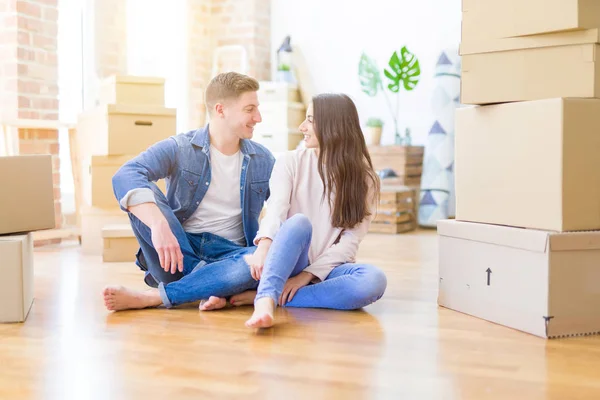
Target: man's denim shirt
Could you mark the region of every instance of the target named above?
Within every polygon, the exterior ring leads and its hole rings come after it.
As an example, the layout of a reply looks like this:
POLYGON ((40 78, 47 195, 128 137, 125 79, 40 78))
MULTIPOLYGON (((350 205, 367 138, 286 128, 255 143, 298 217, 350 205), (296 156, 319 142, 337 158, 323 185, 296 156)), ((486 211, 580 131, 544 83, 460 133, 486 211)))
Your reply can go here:
MULTIPOLYGON (((183 224, 195 211, 205 195, 211 182, 209 126, 173 136, 157 143, 123 165, 112 178, 114 193, 122 209, 126 211, 126 206, 154 200, 154 195, 148 191, 152 189, 153 182, 163 178, 166 180, 167 188, 166 198, 176 217, 183 224), (137 195, 137 200, 133 200, 133 194, 137 195)), ((264 146, 249 140, 241 140, 240 147, 244 157, 242 165, 240 195, 244 233, 247 245, 251 245, 258 230, 258 217, 269 194, 269 181, 275 160, 274 156, 264 146)))

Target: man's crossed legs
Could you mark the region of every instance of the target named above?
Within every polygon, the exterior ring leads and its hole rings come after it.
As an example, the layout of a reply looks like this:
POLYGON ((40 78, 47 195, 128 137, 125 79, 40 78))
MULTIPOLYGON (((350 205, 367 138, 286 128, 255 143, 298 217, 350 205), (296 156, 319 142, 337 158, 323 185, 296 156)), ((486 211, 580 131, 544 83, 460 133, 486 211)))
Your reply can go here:
POLYGON ((254 252, 256 247, 242 247, 228 240, 209 233, 194 234, 185 232, 181 223, 177 220, 164 195, 157 187, 153 185, 157 205, 167 220, 171 229, 179 244, 183 257, 183 271, 165 271, 161 266, 158 254, 153 245, 151 229, 131 213, 129 215, 134 233, 140 245, 140 250, 138 254, 137 265, 146 272, 145 282, 154 289, 143 291, 135 291, 119 286, 109 286, 104 291, 105 304, 109 310, 119 310, 152 307, 163 305, 168 308, 190 302, 206 299, 209 300, 200 306, 205 310, 219 308, 225 305, 225 298, 257 288, 258 284, 251 276, 250 270, 243 257, 254 252))

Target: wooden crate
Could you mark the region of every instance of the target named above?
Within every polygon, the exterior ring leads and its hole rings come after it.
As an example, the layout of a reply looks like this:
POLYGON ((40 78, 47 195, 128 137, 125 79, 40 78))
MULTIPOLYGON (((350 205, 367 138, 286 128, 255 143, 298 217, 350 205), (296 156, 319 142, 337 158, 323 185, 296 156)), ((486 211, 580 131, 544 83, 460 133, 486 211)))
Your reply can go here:
POLYGON ((386 169, 392 169, 398 177, 385 178, 386 184, 389 179, 389 184, 395 184, 416 187, 420 186, 423 165, 424 151, 424 146, 410 146, 391 145, 387 146, 370 146, 368 148, 375 170, 380 171, 386 169))
POLYGON ((412 231, 416 229, 416 223, 412 222, 399 224, 389 223, 372 223, 368 232, 375 233, 398 234, 407 232, 412 231))
POLYGON ((380 233, 387 233, 396 234, 415 230, 417 225, 416 214, 417 193, 416 189, 400 185, 382 185, 379 202, 376 214, 370 226, 369 232, 380 233))

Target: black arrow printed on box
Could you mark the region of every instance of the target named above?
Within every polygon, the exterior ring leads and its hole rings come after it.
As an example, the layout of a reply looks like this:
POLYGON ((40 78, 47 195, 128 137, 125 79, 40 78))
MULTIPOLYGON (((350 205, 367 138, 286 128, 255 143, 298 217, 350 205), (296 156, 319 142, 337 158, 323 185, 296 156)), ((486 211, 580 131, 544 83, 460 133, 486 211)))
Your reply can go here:
POLYGON ((490 286, 490 277, 492 272, 490 268, 488 267, 487 271, 486 269, 487 277, 487 286, 490 286))

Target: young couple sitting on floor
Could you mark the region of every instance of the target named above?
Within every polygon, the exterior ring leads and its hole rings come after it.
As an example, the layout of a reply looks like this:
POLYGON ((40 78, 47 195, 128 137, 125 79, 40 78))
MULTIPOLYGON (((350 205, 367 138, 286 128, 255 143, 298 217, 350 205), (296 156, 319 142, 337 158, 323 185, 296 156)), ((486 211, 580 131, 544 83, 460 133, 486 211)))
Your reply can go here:
POLYGON ((349 310, 366 306, 382 298, 387 285, 386 275, 375 266, 355 263, 356 253, 374 215, 379 193, 379 179, 373 168, 366 146, 355 105, 348 96, 339 94, 321 94, 314 97, 299 128, 304 136, 306 148, 284 153, 276 160, 266 148, 251 140, 255 125, 261 122, 257 92, 260 84, 251 77, 232 72, 217 75, 207 87, 205 101, 210 113, 210 124, 204 128, 171 137, 155 144, 120 168, 113 178, 114 193, 122 209, 127 212, 135 235, 140 245, 136 263, 145 273, 145 282, 152 288, 146 291, 135 291, 119 286, 104 288, 104 302, 109 311, 164 306, 168 308, 200 300, 200 309, 206 311, 225 307, 228 301, 233 306, 254 304, 254 313, 245 325, 252 328, 265 328, 274 325, 274 307, 304 307, 349 310), (154 182, 164 178, 167 182, 167 194, 163 194, 154 182), (259 217, 266 201, 265 213, 259 225, 259 217))

